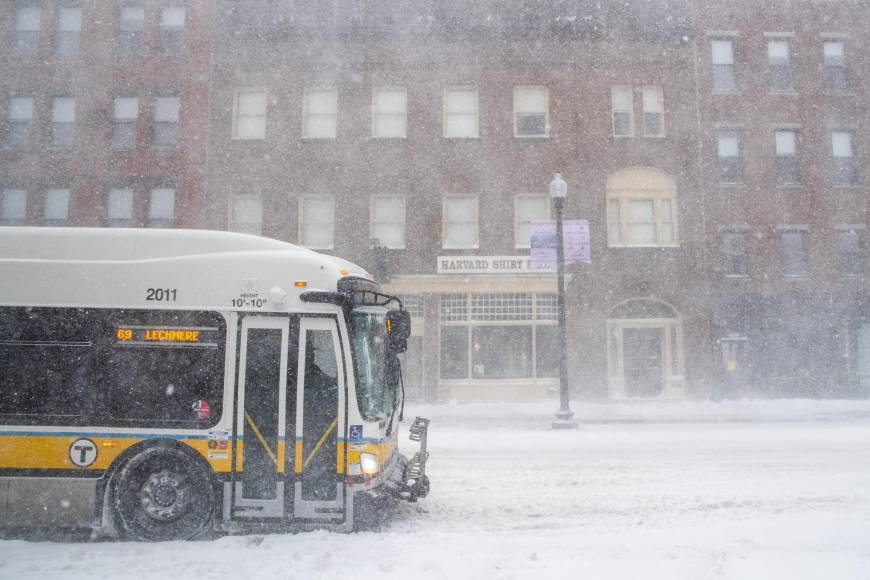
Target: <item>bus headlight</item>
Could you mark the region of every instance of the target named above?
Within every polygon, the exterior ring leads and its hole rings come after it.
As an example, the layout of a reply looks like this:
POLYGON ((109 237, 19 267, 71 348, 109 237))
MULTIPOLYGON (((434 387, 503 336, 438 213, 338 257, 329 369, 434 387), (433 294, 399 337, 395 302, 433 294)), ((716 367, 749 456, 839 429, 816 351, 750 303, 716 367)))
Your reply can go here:
POLYGON ((360 453, 360 464, 363 474, 368 475, 373 475, 377 473, 379 469, 378 460, 376 455, 368 453, 360 453))

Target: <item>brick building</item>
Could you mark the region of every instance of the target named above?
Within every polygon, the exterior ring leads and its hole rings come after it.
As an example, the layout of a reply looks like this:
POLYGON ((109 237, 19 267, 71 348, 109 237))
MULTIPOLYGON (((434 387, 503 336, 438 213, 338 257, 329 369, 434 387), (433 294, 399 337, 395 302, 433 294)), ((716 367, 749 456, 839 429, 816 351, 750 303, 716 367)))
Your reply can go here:
POLYGON ((866 32, 870 27, 870 6, 865 2, 792 2, 766 6, 751 2, 705 3, 698 16, 699 107, 708 246, 711 266, 709 277, 713 331, 722 358, 714 382, 737 395, 752 391, 774 396, 866 396, 870 367, 865 242, 868 190, 867 178, 870 112, 867 89, 870 55, 866 32))
POLYGON ((0 117, 3 121, 0 149, 0 187, 3 196, 0 220, 4 225, 28 224, 100 226, 203 227, 204 221, 202 207, 209 86, 208 77, 212 19, 209 0, 144 0, 124 2, 113 0, 83 0, 75 2, 3 0, 0 20, 0 117))
POLYGON ((593 263, 572 265, 568 287, 570 383, 587 397, 866 396, 870 365, 870 327, 866 322, 864 227, 867 221, 868 79, 870 8, 866 2, 793 1, 771 3, 663 0, 622 4, 585 1, 369 1, 352 3, 293 0, 248 0, 112 2, 81 2, 83 24, 90 11, 104 16, 81 28, 80 70, 75 75, 54 52, 61 43, 51 6, 68 3, 18 3, 44 10, 32 42, 33 13, 6 17, 2 85, 8 92, 3 166, 5 222, 53 223, 44 216, 54 176, 76 175, 81 203, 70 203, 70 223, 115 224, 109 193, 127 178, 135 182, 132 224, 148 224, 154 192, 176 187, 177 227, 229 228, 286 240, 358 261, 387 281, 386 288, 404 296, 417 322, 406 364, 409 391, 420 398, 537 398, 557 387, 554 275, 528 270, 529 220, 551 218, 547 187, 555 170, 570 184, 565 216, 590 221, 593 263), (147 104, 140 106, 136 155, 113 151, 114 129, 138 94, 142 103, 181 94, 177 147, 169 154, 152 146, 158 130, 147 104), (52 150, 51 106, 74 88, 88 95, 87 157, 52 150), (15 145, 28 91, 36 95, 30 130, 42 144, 23 152, 15 145), (133 62, 114 55, 130 37, 128 28, 141 29, 142 56, 133 62), (184 51, 165 57, 158 47, 184 21, 184 51), (44 55, 29 67, 20 55, 31 41, 44 55), (23 217, 19 208, 22 188, 29 199, 23 217), (84 57, 89 25, 95 45, 84 57))

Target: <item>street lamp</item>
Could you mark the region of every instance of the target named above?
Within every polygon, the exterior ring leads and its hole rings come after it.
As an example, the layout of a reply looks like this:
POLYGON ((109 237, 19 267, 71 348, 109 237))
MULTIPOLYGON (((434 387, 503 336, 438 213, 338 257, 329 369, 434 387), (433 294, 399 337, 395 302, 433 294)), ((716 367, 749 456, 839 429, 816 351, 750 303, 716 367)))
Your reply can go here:
POLYGON ((571 429, 577 427, 577 421, 573 419, 574 414, 570 408, 570 404, 567 373, 567 349, 565 299, 564 264, 563 229, 562 211, 567 192, 567 183, 562 179, 561 174, 556 172, 549 186, 549 193, 553 201, 556 215, 556 239, 557 261, 558 296, 559 348, 560 394, 560 407, 552 424, 552 429, 571 429))

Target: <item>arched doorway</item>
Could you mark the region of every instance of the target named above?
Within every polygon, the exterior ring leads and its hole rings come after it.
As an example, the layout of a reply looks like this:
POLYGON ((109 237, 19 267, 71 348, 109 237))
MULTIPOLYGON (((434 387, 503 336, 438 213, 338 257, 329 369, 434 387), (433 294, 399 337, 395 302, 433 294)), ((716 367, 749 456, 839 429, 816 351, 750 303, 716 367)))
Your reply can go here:
POLYGON ((685 394, 685 387, 682 319, 674 308, 667 303, 651 299, 631 299, 617 305, 609 312, 607 325, 608 367, 608 390, 610 399, 667 397, 682 398, 685 394))

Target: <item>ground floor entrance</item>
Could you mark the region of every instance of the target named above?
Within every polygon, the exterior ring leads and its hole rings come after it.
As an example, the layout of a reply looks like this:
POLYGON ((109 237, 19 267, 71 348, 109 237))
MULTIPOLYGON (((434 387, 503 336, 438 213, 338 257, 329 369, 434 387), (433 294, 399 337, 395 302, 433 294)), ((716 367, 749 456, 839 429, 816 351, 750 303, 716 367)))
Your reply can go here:
POLYGON ((685 383, 682 322, 675 309, 665 303, 648 299, 637 299, 624 302, 611 310, 607 322, 608 380, 608 399, 634 398, 679 397, 685 396, 685 383))

